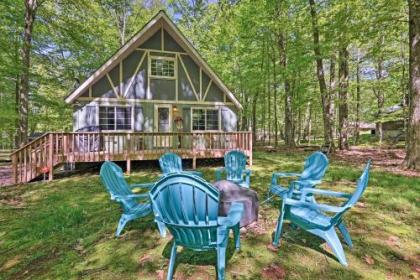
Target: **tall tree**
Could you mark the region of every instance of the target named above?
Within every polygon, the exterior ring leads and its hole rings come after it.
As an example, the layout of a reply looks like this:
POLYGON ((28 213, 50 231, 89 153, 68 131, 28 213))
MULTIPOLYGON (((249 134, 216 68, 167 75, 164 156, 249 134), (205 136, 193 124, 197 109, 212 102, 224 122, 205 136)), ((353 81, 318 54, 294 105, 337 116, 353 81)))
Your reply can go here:
POLYGON ((334 144, 333 131, 333 114, 331 106, 332 99, 330 94, 328 93, 326 84, 324 71, 323 60, 321 52, 320 39, 320 35, 317 16, 316 8, 314 0, 309 0, 311 19, 312 24, 313 46, 315 56, 316 64, 316 71, 321 95, 322 109, 323 113, 324 135, 324 143, 328 148, 331 153, 335 148, 334 144))
POLYGON ((20 75, 19 92, 19 99, 18 97, 19 105, 19 143, 22 144, 27 142, 28 138, 28 124, 29 102, 29 77, 31 57, 32 37, 32 33, 34 25, 36 13, 38 8, 42 1, 38 0, 25 0, 25 17, 23 39, 23 43, 21 51, 22 71, 20 75))
POLYGON ((349 74, 349 68, 348 64, 349 54, 347 47, 342 47, 339 52, 339 109, 339 117, 338 115, 339 123, 338 127, 339 129, 339 149, 341 150, 349 148, 348 139, 348 99, 347 101, 349 74))
POLYGON ((420 170, 420 2, 417 0, 409 0, 409 63, 410 82, 409 103, 409 119, 406 143, 406 150, 407 154, 406 159, 407 168, 420 170))

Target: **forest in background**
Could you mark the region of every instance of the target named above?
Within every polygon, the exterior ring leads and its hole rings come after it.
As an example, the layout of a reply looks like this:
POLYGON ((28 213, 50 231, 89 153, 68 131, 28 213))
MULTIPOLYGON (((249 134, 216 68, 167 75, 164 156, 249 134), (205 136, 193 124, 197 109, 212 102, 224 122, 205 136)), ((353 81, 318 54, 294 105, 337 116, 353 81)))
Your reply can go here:
MULTIPOLYGON (((414 100, 409 65, 410 44, 409 27, 409 5, 414 12, 413 18, 418 20, 419 1, 389 0, 319 1, 311 0, 221 0, 217 1, 193 0, 50 0, 3 0, 0 4, 0 124, 2 142, 17 146, 27 141, 28 135, 38 132, 55 131, 71 131, 72 110, 62 99, 104 62, 161 9, 165 10, 186 36, 236 95, 244 106, 239 126, 243 130, 253 129, 255 139, 276 147, 281 144, 292 147, 318 137, 329 150, 344 149, 358 141, 358 128, 360 123, 374 123, 376 127, 376 139, 382 144, 382 123, 391 119, 402 119, 405 127, 413 119, 410 115, 420 114, 410 106, 414 100), (401 108, 397 114, 387 114, 390 108, 401 108)), ((419 163, 420 153, 418 145, 410 148, 419 163)), ((409 139, 420 135, 416 132, 409 132, 409 139)), ((419 32, 419 26, 415 25, 410 31, 419 32)))

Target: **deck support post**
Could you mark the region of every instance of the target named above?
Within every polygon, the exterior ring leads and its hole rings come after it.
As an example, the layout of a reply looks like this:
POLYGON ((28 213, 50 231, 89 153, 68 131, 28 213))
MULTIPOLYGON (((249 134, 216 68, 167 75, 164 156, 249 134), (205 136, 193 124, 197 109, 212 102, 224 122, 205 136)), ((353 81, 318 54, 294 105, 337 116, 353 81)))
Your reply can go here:
POLYGON ((127 137, 126 154, 126 174, 129 175, 130 175, 131 171, 131 160, 130 156, 131 152, 131 136, 128 132, 127 137))
POLYGON ((48 158, 48 165, 49 175, 48 180, 51 181, 53 180, 53 144, 54 146, 53 139, 53 135, 51 132, 49 135, 49 141, 48 158))
POLYGON ((192 168, 195 169, 196 169, 196 136, 193 132, 192 139, 192 151, 193 155, 192 162, 192 168))
POLYGON ((128 158, 127 157, 126 164, 126 174, 129 175, 130 175, 131 171, 131 160, 128 158))

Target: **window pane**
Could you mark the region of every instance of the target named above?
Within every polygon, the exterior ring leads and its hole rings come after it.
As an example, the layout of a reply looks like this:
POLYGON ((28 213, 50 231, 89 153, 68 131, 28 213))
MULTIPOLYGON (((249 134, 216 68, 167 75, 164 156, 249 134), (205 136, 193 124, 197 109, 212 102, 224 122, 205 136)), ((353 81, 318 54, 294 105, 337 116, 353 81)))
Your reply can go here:
POLYGON ((116 120, 117 124, 116 129, 119 130, 127 130, 131 129, 131 107, 116 107, 116 120))
POLYGON ((151 59, 151 75, 154 76, 174 77, 174 61, 172 60, 160 59, 155 58, 151 59))
POLYGON ((100 129, 103 130, 114 130, 115 128, 115 108, 113 107, 100 107, 99 110, 99 121, 100 129))
POLYGON ((101 130, 131 130, 131 107, 99 107, 99 124, 101 130))
POLYGON ((192 130, 205 130, 205 110, 203 109, 193 109, 192 112, 192 130))
POLYGON ((205 129, 210 130, 219 130, 219 112, 218 110, 208 109, 206 112, 207 128, 205 129))

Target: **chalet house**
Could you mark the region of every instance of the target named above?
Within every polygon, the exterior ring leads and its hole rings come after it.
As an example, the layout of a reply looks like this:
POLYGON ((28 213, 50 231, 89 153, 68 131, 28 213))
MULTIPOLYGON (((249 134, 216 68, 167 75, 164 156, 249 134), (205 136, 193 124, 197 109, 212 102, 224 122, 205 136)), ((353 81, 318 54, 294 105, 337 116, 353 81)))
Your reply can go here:
POLYGON ((237 112, 243 108, 237 99, 204 60, 165 13, 161 11, 150 21, 130 40, 65 99, 68 104, 72 104, 74 109, 73 126, 74 131, 95 130, 110 132, 180 132, 209 131, 216 132, 237 130, 237 112))
POLYGON ((73 107, 73 132, 50 132, 39 137, 12 153, 13 176, 16 183, 24 183, 48 173, 48 178, 52 181, 54 170, 61 165, 83 162, 100 162, 107 160, 126 162, 126 170, 130 173, 131 161, 142 160, 155 160, 168 151, 178 153, 185 159, 192 159, 193 168, 199 158, 221 158, 227 150, 238 149, 243 150, 252 165, 252 134, 247 131, 237 131, 238 113, 242 108, 241 104, 165 13, 161 11, 153 18, 135 35, 77 88, 65 98, 65 102, 73 107))

